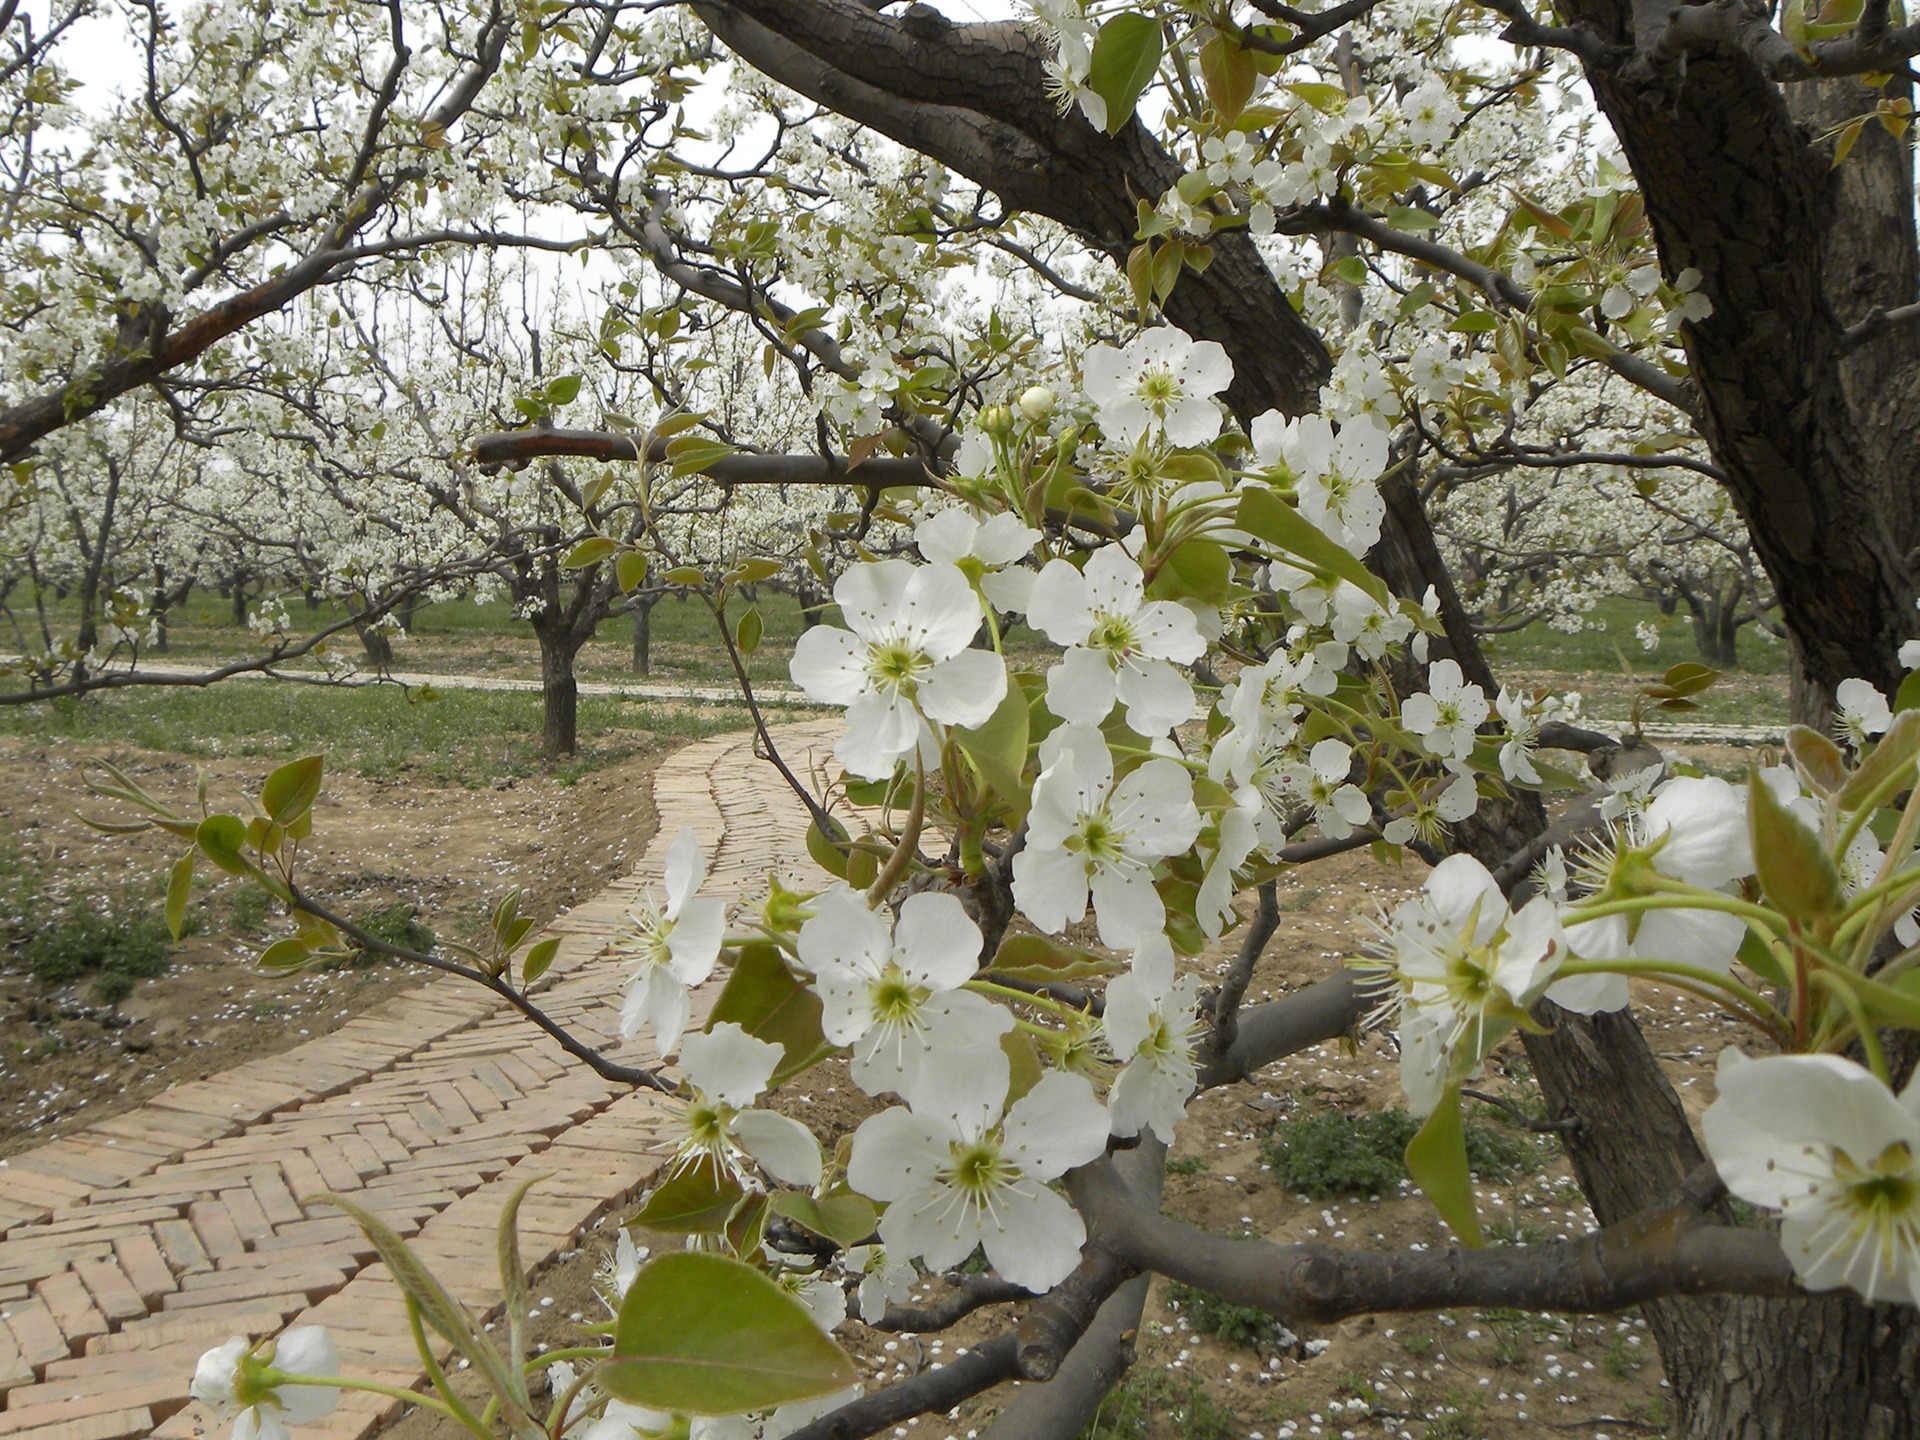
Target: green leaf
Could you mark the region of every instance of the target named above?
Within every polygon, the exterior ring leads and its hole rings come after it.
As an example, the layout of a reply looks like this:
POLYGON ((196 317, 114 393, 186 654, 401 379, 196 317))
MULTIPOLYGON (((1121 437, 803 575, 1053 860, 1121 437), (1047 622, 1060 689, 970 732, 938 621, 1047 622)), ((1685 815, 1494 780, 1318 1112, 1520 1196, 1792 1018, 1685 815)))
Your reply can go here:
POLYGON ((1476 1249, 1483 1244, 1467 1156, 1458 1083, 1449 1085, 1439 1105, 1407 1146, 1404 1159, 1410 1174, 1466 1246, 1476 1249))
POLYGON ((615 563, 615 573, 616 581, 623 593, 630 594, 645 581, 649 566, 648 558, 643 551, 631 550, 621 553, 615 563))
POLYGON ((1794 920, 1817 921, 1837 914, 1845 905, 1845 891, 1835 863, 1819 837, 1799 817, 1786 808, 1756 772, 1749 775, 1749 826, 1757 878, 1766 896, 1779 911, 1794 920))
POLYGON ((819 1199, 799 1191, 780 1191, 772 1197, 772 1210, 813 1233, 833 1241, 844 1249, 859 1245, 872 1236, 877 1220, 876 1208, 864 1197, 849 1191, 819 1199))
POLYGON ((756 606, 750 606, 740 619, 736 627, 735 636, 736 646, 743 655, 751 655, 757 648, 763 635, 764 623, 756 606))
POLYGON ((596 564, 615 554, 620 548, 619 543, 607 537, 595 535, 581 541, 561 560, 561 568, 565 570, 577 570, 596 564))
POLYGON ((991 975, 1042 983, 1109 974, 1121 968, 1120 962, 1109 959, 1089 950, 1071 946, 1042 935, 1018 934, 1004 938, 988 968, 991 975))
POLYGON ((1127 12, 1115 16, 1101 26, 1091 51, 1088 86, 1107 103, 1107 134, 1116 135, 1131 119, 1138 100, 1156 72, 1164 44, 1159 20, 1142 14, 1127 12))
POLYGON ((700 566, 684 565, 671 568, 663 577, 668 583, 681 586, 703 586, 706 582, 706 573, 700 566))
POLYGON ((1749 929, 1737 953, 1737 959, 1750 971, 1775 985, 1789 986, 1792 982, 1788 972, 1773 952, 1767 941, 1756 931, 1749 929))
POLYGON ((730 1415, 830 1394, 853 1384, 858 1377, 852 1362, 814 1323, 802 1304, 753 1267, 718 1255, 683 1252, 660 1255, 641 1270, 622 1303, 616 1323, 613 1357, 591 1372, 598 1388, 627 1403, 693 1415, 730 1415))
POLYGON ((1920 757, 1920 711, 1904 711, 1894 717, 1890 726, 1839 793, 1839 802, 1844 808, 1855 809, 1868 802, 1871 796, 1901 773, 1909 785, 1913 782, 1916 757, 1920 757))
POLYGON ((832 1051, 821 1030, 822 1003, 811 987, 794 977, 777 947, 758 942, 741 947, 730 977, 713 1005, 707 1029, 731 1021, 758 1039, 783 1046, 785 1054, 770 1079, 769 1090, 815 1063, 832 1051))
POLYGON ((1823 795, 1833 795, 1845 785, 1846 777, 1844 757, 1838 746, 1827 736, 1806 726, 1794 725, 1787 732, 1786 747, 1800 774, 1823 795))
POLYGON ((216 866, 227 873, 236 875, 246 873, 248 867, 240 852, 245 842, 246 827, 236 815, 213 815, 202 820, 196 830, 196 842, 200 851, 216 866))
POLYGON ((311 949, 302 938, 290 937, 274 942, 261 953, 256 963, 261 969, 271 971, 289 971, 303 967, 311 957, 311 949))
POLYGON ((1367 569, 1364 564, 1321 532, 1270 489, 1253 485, 1243 492, 1237 516, 1237 526, 1291 556, 1306 562, 1309 568, 1331 573, 1356 585, 1385 607, 1392 601, 1384 584, 1367 569))
POLYGON ((1018 687, 1010 684, 1005 697, 980 727, 956 727, 951 731, 956 744, 977 770, 982 780, 1003 800, 1019 809, 1028 798, 1022 777, 1026 763, 1029 733, 1029 713, 1026 697, 1018 687))
POLYGON ((1164 560, 1155 575, 1150 591, 1153 598, 1175 600, 1194 598, 1213 605, 1223 605, 1230 597, 1233 575, 1231 561, 1225 549, 1218 542, 1204 538, 1191 538, 1174 549, 1164 560))
POLYGON ((684 435, 674 439, 667 446, 667 458, 674 476, 681 477, 703 471, 719 461, 736 453, 736 447, 725 442, 698 435, 684 435))
POLYGON ((848 842, 849 837, 845 827, 829 814, 826 819, 832 830, 831 836, 822 833, 818 820, 808 826, 805 841, 809 856, 824 870, 842 880, 846 879, 848 856, 840 847, 848 842))
POLYGON ((184 924, 185 910, 190 895, 196 852, 189 850, 182 854, 171 868, 164 906, 164 916, 171 937, 176 941, 180 939, 184 924))
POLYGON ((527 1352, 526 1327, 530 1305, 517 1231, 517 1216, 521 1203, 529 1189, 545 1177, 535 1174, 513 1188, 502 1208, 497 1227, 497 1252, 502 1285, 503 1308, 508 1324, 508 1374, 518 1380, 516 1398, 524 1405, 528 1404, 524 1377, 527 1352))
POLYGON ((1256 88, 1259 72, 1253 56, 1241 46, 1216 33, 1200 50, 1199 64, 1206 93, 1222 120, 1230 123, 1240 116, 1256 88))
POLYGON ((1443 223, 1439 217, 1426 210, 1411 206, 1394 205, 1388 207, 1386 214, 1387 221, 1393 229, 1410 232, 1422 232, 1439 228, 1443 223))
POLYGON ((532 985, 542 977, 550 967, 559 947, 561 937, 551 936, 538 942, 528 950, 523 960, 521 983, 523 989, 532 985))
POLYGON ((291 824, 309 810, 320 790, 324 765, 323 756, 315 755, 283 764, 270 774, 263 788, 260 802, 271 819, 283 827, 291 824))
POLYGON ((571 375, 559 377, 548 384, 545 391, 545 398, 550 406, 561 406, 572 402, 577 396, 581 388, 581 377, 571 375))
POLYGON ((314 1198, 348 1213, 372 1243, 395 1283, 417 1307, 426 1323, 447 1340, 483 1377, 499 1397, 506 1418, 516 1434, 526 1422, 523 1381, 517 1374, 510 1376, 498 1353, 483 1338, 464 1309, 403 1242, 377 1215, 340 1195, 323 1191, 314 1198))
POLYGON ((652 1192, 630 1223, 636 1226, 666 1233, 689 1234, 719 1234, 745 1193, 737 1180, 708 1156, 703 1156, 671 1175, 652 1192))
POLYGON ((733 567, 728 576, 733 583, 752 584, 770 579, 779 574, 784 567, 782 562, 768 557, 753 557, 741 561, 733 567))

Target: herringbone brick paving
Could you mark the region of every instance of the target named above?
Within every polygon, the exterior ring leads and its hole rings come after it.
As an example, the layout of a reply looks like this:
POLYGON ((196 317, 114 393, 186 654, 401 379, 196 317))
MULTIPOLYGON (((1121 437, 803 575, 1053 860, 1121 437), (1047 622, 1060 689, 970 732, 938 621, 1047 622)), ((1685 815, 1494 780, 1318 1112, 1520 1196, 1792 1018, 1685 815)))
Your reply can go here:
MULTIPOLYGON (((522 1252, 531 1272, 572 1247, 590 1222, 634 1196, 658 1165, 662 1097, 601 1081, 494 997, 454 978, 438 978, 325 1036, 157 1096, 139 1108, 0 1163, 0 1440, 116 1440, 149 1434, 174 1440, 221 1431, 186 1393, 198 1355, 234 1334, 263 1337, 294 1323, 330 1326, 347 1372, 409 1388, 423 1380, 400 1294, 352 1221, 312 1199, 324 1190, 348 1194, 399 1231, 462 1303, 484 1318, 501 1306, 494 1233, 505 1196, 528 1175, 544 1176, 520 1209, 522 1252)), ((744 735, 695 742, 661 764, 653 787, 661 825, 635 872, 549 925, 562 942, 539 1004, 588 1043, 615 1048, 623 974, 602 957, 635 893, 660 877, 666 850, 682 824, 692 825, 712 863, 707 892, 742 901, 762 895, 767 871, 805 868, 804 813, 744 735)), ((393 1415, 399 1402, 349 1391, 332 1417, 301 1432, 315 1440, 359 1440, 393 1415)), ((830 725, 782 726, 777 738, 791 762, 830 743, 830 725)), ((644 1050, 619 1049, 623 1063, 645 1062, 644 1050)))

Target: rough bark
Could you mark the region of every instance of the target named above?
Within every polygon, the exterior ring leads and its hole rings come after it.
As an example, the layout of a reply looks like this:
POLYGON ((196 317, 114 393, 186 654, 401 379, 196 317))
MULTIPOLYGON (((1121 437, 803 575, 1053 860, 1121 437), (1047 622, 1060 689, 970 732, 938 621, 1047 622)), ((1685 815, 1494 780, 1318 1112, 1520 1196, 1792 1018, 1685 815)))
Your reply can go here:
POLYGON ((636 600, 632 608, 632 620, 633 628, 630 667, 633 674, 642 677, 650 676, 651 613, 658 597, 649 597, 636 600))
POLYGON ((550 761, 577 751, 578 684, 573 670, 580 643, 569 624, 535 616, 532 625, 540 650, 543 709, 542 743, 544 756, 550 761))

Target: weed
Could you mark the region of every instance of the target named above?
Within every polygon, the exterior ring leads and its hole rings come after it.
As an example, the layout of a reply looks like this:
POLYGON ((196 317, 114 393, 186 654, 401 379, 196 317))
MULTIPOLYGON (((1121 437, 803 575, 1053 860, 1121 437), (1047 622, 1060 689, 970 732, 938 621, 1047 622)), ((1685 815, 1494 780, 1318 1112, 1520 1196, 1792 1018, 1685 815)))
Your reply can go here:
MULTIPOLYGON (((1372 1196, 1393 1192, 1408 1176, 1403 1157, 1407 1145, 1419 1130, 1421 1122, 1399 1107, 1356 1115, 1331 1108, 1301 1112, 1273 1126, 1261 1143, 1260 1156, 1279 1182, 1308 1199, 1324 1199, 1339 1195, 1372 1196)), ((1471 1170, 1483 1179, 1500 1182, 1544 1167, 1551 1158, 1551 1144, 1499 1124, 1475 1118, 1466 1121, 1466 1146, 1471 1170)))
POLYGON ((1156 1440, 1156 1420, 1165 1420, 1169 1432, 1179 1435, 1182 1440, 1236 1440, 1242 1432, 1235 1418, 1208 1395, 1197 1377, 1177 1377, 1162 1370, 1135 1370, 1122 1385, 1105 1395, 1092 1421, 1081 1431, 1079 1440, 1156 1440))
POLYGON ((266 891, 251 884, 242 884, 233 891, 229 904, 229 925, 234 932, 246 934, 258 934, 265 930, 274 910, 273 901, 266 891))
POLYGON ((1276 1327, 1273 1317, 1263 1310, 1226 1301, 1207 1292, 1178 1282, 1169 1282, 1164 1297, 1170 1307, 1178 1309, 1188 1320, 1194 1330, 1234 1344, 1251 1345, 1270 1336, 1276 1327))
POLYGON ((1325 891, 1320 887, 1309 887, 1298 892, 1287 896, 1279 901, 1278 908, 1282 913, 1295 913, 1305 911, 1325 891))
POLYGON ((1609 1375, 1623 1381, 1643 1368, 1645 1360, 1641 1347, 1630 1345, 1626 1336, 1616 1334, 1610 1341, 1603 1356, 1603 1365, 1609 1375))
POLYGON ((1487 1239, 1494 1244, 1512 1246, 1530 1246, 1550 1243, 1554 1237, 1549 1229, 1516 1213, 1509 1212, 1488 1223, 1485 1228, 1487 1239))
MULTIPOLYGON (((353 917, 353 923, 375 939, 392 946, 422 953, 430 951, 436 942, 435 932, 418 919, 418 909, 410 904, 400 903, 379 909, 363 912, 353 917)), ((382 957, 371 951, 356 952, 354 964, 373 964, 382 957)))
POLYGON ((1401 1344, 1406 1353, 1417 1358, 1423 1358, 1433 1353, 1435 1349, 1435 1340, 1430 1332, 1409 1332, 1401 1337, 1401 1344))
POLYGON ((34 977, 48 984, 68 984, 93 974, 92 995, 102 1003, 115 1003, 130 992, 136 979, 164 974, 170 964, 170 938, 163 920, 147 905, 124 895, 103 911, 76 897, 64 911, 30 918, 17 958, 34 977))
POLYGON ((1193 1156, 1167 1161, 1165 1168, 1167 1173, 1172 1175, 1191 1176, 1205 1172, 1209 1167, 1209 1161, 1203 1156, 1193 1156))
POLYGON ((1487 1440, 1485 1404, 1480 1397, 1466 1394, 1456 1389, 1449 1389, 1442 1397, 1441 1406, 1428 1419, 1425 1430, 1425 1440, 1487 1440))

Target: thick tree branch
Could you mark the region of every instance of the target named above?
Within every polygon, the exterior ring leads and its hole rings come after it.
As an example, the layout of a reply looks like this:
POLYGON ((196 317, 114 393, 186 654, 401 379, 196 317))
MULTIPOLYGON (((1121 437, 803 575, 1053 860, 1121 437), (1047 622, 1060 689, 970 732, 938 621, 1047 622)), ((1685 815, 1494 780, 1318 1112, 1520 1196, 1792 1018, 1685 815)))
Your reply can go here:
MULTIPOLYGON (((723 485, 771 485, 804 484, 838 485, 856 489, 939 488, 942 484, 922 460, 880 456, 853 464, 835 457, 735 453, 704 467, 700 473, 723 485)), ((530 429, 486 434, 473 441, 469 454, 473 462, 482 465, 520 466, 539 458, 574 457, 605 461, 646 461, 665 464, 670 458, 667 440, 616 432, 530 429)))

